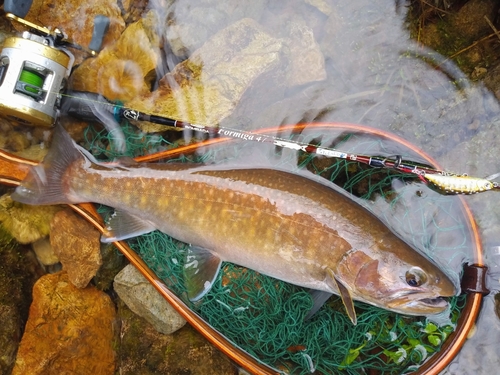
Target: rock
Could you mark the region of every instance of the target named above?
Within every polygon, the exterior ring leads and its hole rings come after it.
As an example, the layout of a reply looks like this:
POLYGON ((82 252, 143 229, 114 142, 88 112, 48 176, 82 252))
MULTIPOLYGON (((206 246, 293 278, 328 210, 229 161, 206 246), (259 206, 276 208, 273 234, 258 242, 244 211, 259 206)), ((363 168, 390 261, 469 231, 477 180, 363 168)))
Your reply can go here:
POLYGON ((31 290, 36 278, 43 272, 35 258, 30 256, 32 253, 28 250, 19 246, 12 238, 0 228, 0 340, 0 374, 10 374, 14 363, 16 354, 26 320, 29 306, 31 302, 31 290))
POLYGON ((32 247, 40 263, 46 266, 57 264, 59 260, 52 247, 48 238, 42 238, 32 243, 32 247))
POLYGON ((99 290, 106 291, 112 287, 115 276, 122 270, 126 263, 126 259, 118 250, 113 244, 109 243, 101 243, 101 250, 102 264, 93 280, 94 284, 99 290))
POLYGON ((121 0, 121 7, 123 10, 122 14, 124 19, 127 24, 138 21, 143 13, 146 9, 150 0, 121 0))
POLYGON ((89 223, 75 214, 68 208, 57 213, 51 222, 50 244, 53 246, 54 252, 62 264, 64 270, 68 273, 68 277, 72 284, 79 288, 85 288, 91 279, 95 276, 97 271, 102 263, 100 249, 100 233, 89 223))
POLYGON ((497 62, 493 67, 489 69, 484 78, 484 83, 492 92, 499 101, 500 101, 500 61, 497 61, 497 62))
POLYGON ((101 94, 109 100, 127 101, 141 94, 149 92, 151 84, 151 77, 155 78, 155 69, 159 55, 159 37, 153 32, 156 28, 156 17, 154 12, 149 12, 143 19, 128 26, 115 43, 102 50, 96 58, 86 60, 73 72, 71 80, 73 89, 79 91, 87 91, 101 94))
POLYGON ((305 0, 305 4, 306 3, 316 8, 321 12, 327 16, 329 16, 332 12, 332 8, 330 4, 325 0, 305 0))
POLYGON ((164 31, 164 37, 168 44, 173 54, 182 58, 188 58, 196 50, 200 48, 219 31, 244 18, 249 18, 259 21, 266 7, 266 0, 242 0, 238 1, 228 0, 205 0, 194 5, 192 3, 184 2, 173 2, 173 5, 169 7, 166 17, 164 31))
MULTIPOLYGON (((2 353, 0 357, 0 374, 9 374, 14 363, 16 354, 21 337, 23 322, 20 317, 17 306, 4 302, 2 294, 0 296, 0 317, 2 324, 0 327, 0 346, 2 349, 2 353)), ((8 282, 11 280, 4 280, 0 272, 0 282, 8 282)))
POLYGON ((0 198, 0 221, 5 229, 21 244, 31 243, 48 235, 50 231, 50 222, 57 211, 61 209, 59 206, 36 206, 26 205, 13 201, 9 195, 5 195, 0 198))
POLYGON ((93 287, 78 289, 70 283, 67 273, 62 272, 57 274, 45 275, 36 282, 33 291, 33 302, 30 308, 29 315, 24 334, 21 341, 12 375, 29 375, 74 374, 113 375, 115 367, 115 354, 113 350, 113 342, 115 338, 115 332, 113 326, 116 318, 115 307, 108 296, 93 287))
POLYGON ((324 80, 327 76, 326 74, 324 57, 318 44, 315 39, 313 30, 304 23, 299 21, 295 21, 290 24, 289 29, 289 38, 287 44, 290 50, 290 62, 288 70, 288 85, 292 86, 305 84, 311 82, 324 80))
POLYGON ((235 368, 231 361, 215 348, 200 334, 189 325, 185 326, 171 335, 165 335, 158 332, 144 319, 130 311, 123 302, 119 300, 118 311, 122 323, 120 334, 121 339, 119 357, 120 367, 118 371, 122 375, 154 375, 158 374, 171 375, 187 374, 192 375, 235 375, 235 368))
MULTIPOLYGON (((190 58, 177 65, 173 71, 162 78, 159 89, 152 93, 133 99, 125 104, 129 107, 144 112, 208 126, 216 126, 221 120, 230 115, 246 90, 256 78, 265 73, 270 71, 278 65, 283 44, 282 40, 274 38, 263 31, 254 20, 246 18, 229 26, 218 33, 200 48, 193 53, 190 58)), ((145 128, 140 124, 142 131, 160 131, 165 129, 161 126, 152 126, 145 128)))
POLYGON ((482 36, 492 33, 493 31, 487 22, 484 17, 488 17, 491 22, 494 22, 498 8, 498 4, 497 0, 469 0, 462 6, 458 12, 451 17, 451 22, 454 32, 472 39, 478 39, 482 36))
MULTIPOLYGON (((110 20, 110 25, 103 41, 103 47, 113 43, 118 38, 125 28, 125 24, 121 16, 121 11, 116 0, 90 0, 85 2, 81 2, 77 0, 55 1, 34 0, 30 9, 25 19, 38 25, 54 28, 58 28, 66 34, 76 43, 84 47, 88 47, 92 38, 92 34, 94 25, 94 19, 96 15, 102 15, 107 16, 110 20)), ((75 64, 81 63, 82 59, 89 56, 85 53, 73 49, 76 59, 75 64)))
POLYGON ((133 312, 147 320, 158 332, 165 334, 171 334, 184 326, 186 322, 177 312, 155 289, 134 266, 128 265, 115 277, 114 288, 118 295, 133 312))

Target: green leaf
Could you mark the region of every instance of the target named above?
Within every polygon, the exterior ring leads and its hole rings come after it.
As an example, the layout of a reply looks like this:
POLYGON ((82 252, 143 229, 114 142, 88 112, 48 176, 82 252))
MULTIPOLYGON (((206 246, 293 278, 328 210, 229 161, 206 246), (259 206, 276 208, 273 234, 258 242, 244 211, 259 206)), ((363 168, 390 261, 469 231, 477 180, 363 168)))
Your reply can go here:
POLYGON ((439 336, 435 335, 429 335, 428 338, 428 340, 432 345, 437 346, 441 344, 441 340, 439 336))
POLYGON ((426 325, 426 326, 424 330, 427 333, 432 333, 436 331, 437 331, 438 327, 434 324, 430 322, 426 325))
POLYGON ((421 344, 421 341, 417 339, 412 338, 408 338, 407 340, 409 344, 413 347, 415 347, 420 344, 421 344))

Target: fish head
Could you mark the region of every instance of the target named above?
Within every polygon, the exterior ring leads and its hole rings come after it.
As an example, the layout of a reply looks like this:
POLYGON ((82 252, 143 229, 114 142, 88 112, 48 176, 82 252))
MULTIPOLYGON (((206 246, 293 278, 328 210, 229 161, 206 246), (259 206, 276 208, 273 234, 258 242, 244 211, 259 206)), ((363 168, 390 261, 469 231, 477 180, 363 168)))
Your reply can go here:
POLYGON ((452 280, 432 262, 407 246, 406 251, 380 251, 374 252, 359 250, 352 250, 342 260, 338 269, 340 278, 349 286, 354 298, 386 309, 408 315, 415 315, 426 316, 440 313, 448 309, 448 302, 442 297, 450 297, 457 294, 458 288, 452 280))

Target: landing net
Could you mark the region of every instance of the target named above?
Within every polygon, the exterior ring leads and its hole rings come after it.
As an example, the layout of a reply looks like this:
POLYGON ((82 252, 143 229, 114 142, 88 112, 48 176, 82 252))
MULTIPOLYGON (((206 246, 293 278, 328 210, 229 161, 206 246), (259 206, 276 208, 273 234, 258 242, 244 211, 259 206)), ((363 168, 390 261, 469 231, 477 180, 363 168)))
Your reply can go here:
MULTIPOLYGON (((363 303, 355 302, 358 322, 354 327, 346 314, 339 298, 334 296, 308 321, 303 320, 313 303, 308 291, 229 263, 224 263, 222 271, 209 293, 197 304, 189 303, 183 281, 183 263, 187 246, 158 231, 128 241, 130 245, 162 280, 195 311, 212 326, 241 348, 262 362, 290 374, 360 374, 375 370, 382 374, 396 374, 411 373, 439 349, 453 330, 465 303, 465 295, 451 298, 448 324, 440 325, 420 317, 408 317, 380 309, 363 303)), ((291 171, 309 169, 319 178, 326 178, 352 194, 354 199, 366 206, 415 248, 435 260, 448 272, 457 276, 463 261, 471 257, 474 249, 468 222, 461 209, 461 204, 456 196, 444 196, 423 185, 416 177, 402 174, 392 170, 370 168, 351 161, 324 158, 242 141, 235 141, 221 146, 199 149, 195 155, 186 155, 170 161, 197 162, 213 164, 253 160, 259 165, 266 164, 291 171)), ((421 157, 396 142, 364 132, 354 132, 332 127, 328 132, 309 130, 288 137, 345 151, 387 156, 396 154, 421 163, 421 157)), ((169 141, 170 133, 150 135, 139 132, 132 126, 126 124, 127 156, 133 157, 172 148, 195 139, 169 141)), ((120 155, 115 152, 106 132, 89 127, 85 133, 86 146, 99 160, 108 160, 120 155)), ((105 216, 111 211, 103 207, 101 211, 105 216)))

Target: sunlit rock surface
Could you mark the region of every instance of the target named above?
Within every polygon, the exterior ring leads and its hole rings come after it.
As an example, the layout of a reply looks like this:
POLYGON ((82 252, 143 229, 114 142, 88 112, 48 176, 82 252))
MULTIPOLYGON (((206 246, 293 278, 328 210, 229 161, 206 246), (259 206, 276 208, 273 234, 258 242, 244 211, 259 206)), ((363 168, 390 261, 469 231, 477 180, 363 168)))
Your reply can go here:
POLYGON ((0 221, 5 229, 21 244, 25 244, 33 242, 48 235, 50 231, 50 222, 55 214, 61 208, 56 206, 34 206, 26 205, 13 201, 9 195, 0 196, 0 221))
POLYGON ((68 209, 59 212, 55 215, 51 223, 50 243, 68 275, 68 278, 72 284, 79 288, 84 288, 95 275, 102 263, 100 248, 100 234, 91 224, 68 209))
POLYGON ((151 80, 155 78, 155 69, 159 55, 159 37, 154 33, 156 20, 155 12, 149 12, 146 17, 130 25, 116 41, 108 47, 102 50, 96 58, 87 59, 73 72, 71 81, 73 90, 99 93, 109 100, 128 101, 135 97, 150 92, 151 80))
MULTIPOLYGON (((104 38, 103 43, 103 47, 118 39, 125 26, 117 0, 90 0, 83 2, 76 0, 55 1, 33 0, 30 10, 26 17, 27 20, 38 25, 48 26, 53 28, 57 27, 70 37, 74 42, 84 47, 88 47, 92 38, 92 34, 94 25, 94 17, 97 15, 103 15, 108 17, 110 21, 109 29, 104 38)), ((88 57, 87 54, 72 50, 77 59, 75 63, 79 63, 84 58, 88 57)), ((16 25, 20 30, 23 28, 16 25)))
POLYGON ((114 284, 114 289, 118 295, 132 311, 144 318, 160 332, 164 334, 171 334, 184 326, 186 322, 177 312, 157 291, 133 265, 128 265, 115 277, 114 284))
POLYGON ((219 31, 244 18, 251 18, 259 22, 266 7, 266 0, 242 0, 238 1, 228 0, 206 0, 194 4, 189 2, 175 1, 170 1, 166 9, 166 14, 164 30, 164 36, 170 47, 173 54, 183 58, 189 57, 194 51, 200 48, 219 31))
POLYGON ((46 266, 50 266, 59 263, 59 258, 55 253, 53 247, 51 246, 49 238, 42 238, 32 243, 32 248, 35 253, 37 258, 42 265, 46 266))
POLYGON ((43 276, 36 283, 33 289, 33 301, 30 309, 28 321, 21 341, 12 375, 44 375, 77 374, 110 375, 114 374, 115 364, 115 354, 113 349, 115 313, 115 308, 110 298, 104 293, 92 287, 80 289, 73 286, 65 272, 43 276))
MULTIPOLYGON (((206 126, 215 126, 224 118, 232 113, 245 91, 256 78, 276 67, 279 63, 283 45, 283 41, 275 38, 265 32, 254 20, 246 18, 222 30, 191 55, 189 59, 184 61, 176 66, 173 71, 162 78, 158 90, 127 102, 127 106, 143 112, 164 116, 206 126)), ((148 127, 147 131, 156 131, 164 129, 164 126, 148 127)), ((137 124, 144 130, 143 125, 137 124)))
POLYGON ((326 79, 326 74, 324 57, 316 40, 312 29, 301 20, 293 20, 289 26, 289 36, 287 43, 290 50, 290 61, 288 71, 288 86, 300 85, 316 81, 320 81, 326 79))

